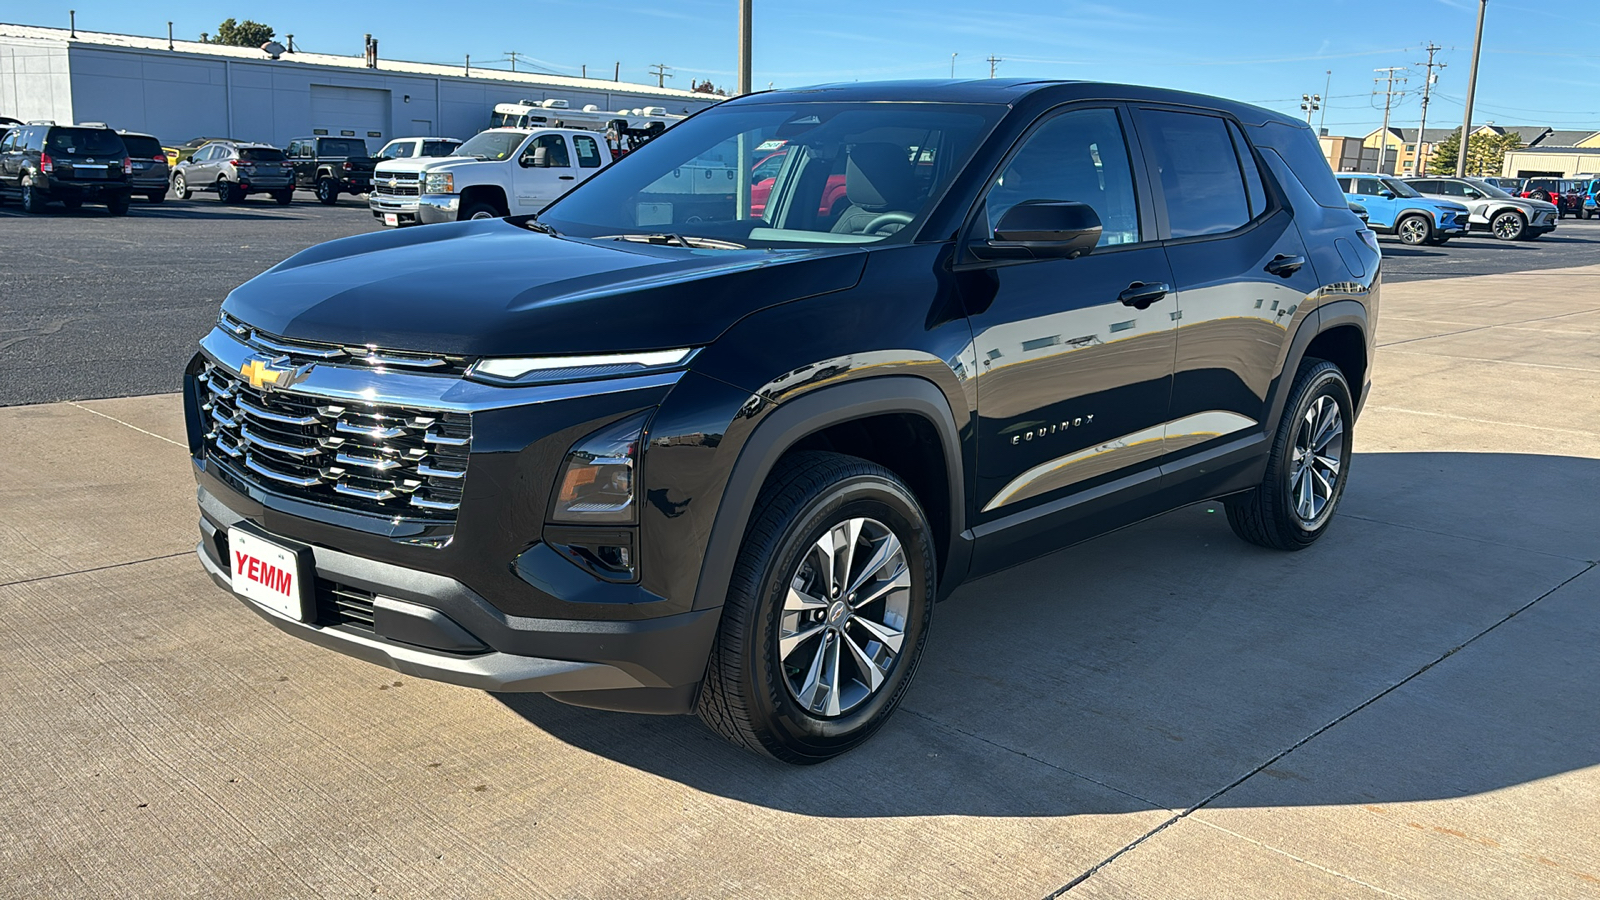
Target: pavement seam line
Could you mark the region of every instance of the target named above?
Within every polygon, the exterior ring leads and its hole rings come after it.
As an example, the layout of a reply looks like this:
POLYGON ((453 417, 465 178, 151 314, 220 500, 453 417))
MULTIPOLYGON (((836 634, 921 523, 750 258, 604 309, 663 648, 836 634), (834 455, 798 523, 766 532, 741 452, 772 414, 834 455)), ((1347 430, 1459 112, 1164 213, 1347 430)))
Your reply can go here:
POLYGON ((1369 404, 1364 409, 1442 418, 1508 427, 1523 428, 1535 430, 1594 437, 1600 436, 1597 432, 1506 422, 1444 413, 1432 412, 1369 404))
POLYGON ((1592 564, 1597 561, 1548 551, 1519 546, 1514 544, 1446 532, 1398 522, 1393 522, 1381 519, 1344 512, 1338 512, 1338 518, 1348 518, 1366 522, 1394 527, 1450 538, 1454 540, 1468 541, 1521 552, 1532 553, 1558 559, 1588 564, 1592 564))
POLYGON ((181 557, 190 554, 193 550, 184 550, 169 554, 72 571, 39 576, 8 582, 0 583, 0 588, 4 588, 60 578, 102 571, 181 557))
POLYGON ((86 406, 77 401, 68 400, 67 404, 118 423, 131 429, 166 442, 175 446, 184 447, 185 445, 122 420, 86 406))
POLYGON ((1376 345, 1380 349, 1410 343, 1504 327, 1512 327, 1525 325, 1529 323, 1547 321, 1597 312, 1600 308, 1594 308, 1565 313, 1510 322, 1479 326, 1441 334, 1400 340, 1388 343, 1380 343, 1376 345))
POLYGON ((1403 898, 1407 896, 1399 894, 1301 857, 1287 851, 1238 833, 1197 816, 1194 821, 1200 824, 1242 840, 1255 846, 1347 881, 1360 885, 1386 896, 1403 898))
POLYGON ((1103 869, 1122 856, 1182 819, 1205 807, 1293 752, 1384 697, 1397 690, 1559 590, 1594 570, 1600 563, 1590 562, 1577 572, 1421 667, 1416 671, 1327 723, 1220 789, 1141 836, 1045 897, 1044 900, 1056 900, 1103 869))
POLYGON ((1156 810, 1169 809, 1153 801, 1081 773, 1068 769, 1035 756, 1024 751, 1013 748, 941 721, 924 713, 902 707, 902 711, 957 734, 974 739, 1070 776, 1090 782, 1140 802, 1156 810))
POLYGON ((1403 347, 1396 347, 1391 352, 1412 353, 1433 358, 1476 362, 1554 370, 1582 372, 1592 374, 1600 374, 1600 369, 1560 365, 1534 363, 1478 357, 1437 353, 1424 350, 1418 351, 1403 347))

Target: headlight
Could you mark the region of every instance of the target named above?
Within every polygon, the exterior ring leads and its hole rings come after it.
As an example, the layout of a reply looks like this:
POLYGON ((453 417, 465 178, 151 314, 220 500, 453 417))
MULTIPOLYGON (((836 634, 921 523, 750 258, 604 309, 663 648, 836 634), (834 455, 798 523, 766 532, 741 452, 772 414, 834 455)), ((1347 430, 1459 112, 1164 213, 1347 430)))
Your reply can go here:
POLYGON ((648 410, 607 426, 578 442, 567 454, 551 513, 552 521, 569 523, 630 524, 635 521, 636 465, 644 428, 651 414, 648 410))
POLYGON ((444 194, 453 193, 453 173, 425 173, 423 181, 423 193, 438 194, 444 194))
POLYGON ((484 358, 473 364, 466 373, 468 377, 487 382, 505 384, 529 384, 604 378, 673 370, 686 364, 696 353, 694 347, 670 350, 583 356, 519 358, 484 358))

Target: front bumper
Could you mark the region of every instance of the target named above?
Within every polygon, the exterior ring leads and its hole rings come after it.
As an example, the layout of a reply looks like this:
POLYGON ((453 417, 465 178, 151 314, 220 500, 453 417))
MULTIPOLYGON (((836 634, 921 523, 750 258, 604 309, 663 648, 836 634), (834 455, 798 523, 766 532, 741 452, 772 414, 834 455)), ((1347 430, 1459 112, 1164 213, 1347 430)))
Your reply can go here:
POLYGON ((383 220, 386 215, 395 215, 399 225, 414 224, 434 224, 457 221, 460 201, 459 194, 425 194, 418 197, 395 197, 372 193, 369 197, 369 207, 375 218, 383 220))

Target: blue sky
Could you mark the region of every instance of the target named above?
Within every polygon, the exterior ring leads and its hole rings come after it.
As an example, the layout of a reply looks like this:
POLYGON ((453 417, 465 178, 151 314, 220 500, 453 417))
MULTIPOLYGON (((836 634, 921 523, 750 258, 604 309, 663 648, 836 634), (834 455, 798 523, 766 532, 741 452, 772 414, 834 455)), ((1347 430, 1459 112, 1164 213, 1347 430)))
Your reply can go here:
MULTIPOLYGON (((1409 88, 1420 89, 1422 49, 1430 40, 1444 48, 1436 57, 1445 63, 1429 113, 1429 126, 1460 124, 1468 74, 1477 0, 1140 0, 1133 2, 1058 0, 982 5, 954 0, 807 0, 795 3, 755 0, 755 82, 787 87, 828 81, 948 77, 954 52, 956 77, 986 77, 994 54, 1000 75, 1128 81, 1217 94, 1297 113, 1301 93, 1326 93, 1326 125, 1333 134, 1364 134, 1382 122, 1381 102, 1371 96, 1375 67, 1413 66, 1409 88)), ((470 52, 474 67, 494 65, 513 49, 547 72, 609 76, 618 61, 625 80, 645 81, 652 63, 671 65, 673 87, 704 77, 731 88, 735 81, 736 0, 588 0, 456 3, 416 0, 358 3, 294 0, 246 4, 173 4, 165 9, 113 0, 75 0, 80 28, 164 36, 166 18, 173 15, 177 34, 193 38, 229 15, 264 21, 308 51, 359 55, 363 33, 374 32, 384 57, 453 64, 470 52)), ((1474 121, 1600 129, 1600 5, 1593 0, 1490 0, 1474 121)), ((23 24, 65 26, 66 11, 51 4, 13 4, 0 18, 23 24)), ((1420 111, 1418 94, 1400 99, 1391 124, 1415 127, 1420 111)))

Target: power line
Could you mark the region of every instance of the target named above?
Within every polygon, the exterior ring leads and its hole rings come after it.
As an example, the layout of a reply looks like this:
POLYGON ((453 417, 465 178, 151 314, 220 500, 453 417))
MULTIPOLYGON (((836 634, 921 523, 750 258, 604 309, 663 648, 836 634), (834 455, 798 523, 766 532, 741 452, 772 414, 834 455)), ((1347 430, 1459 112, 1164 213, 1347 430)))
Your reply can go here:
MULTIPOLYGON (((1375 80, 1375 84, 1383 82, 1387 78, 1387 86, 1384 91, 1373 90, 1373 96, 1381 94, 1384 98, 1384 117, 1380 137, 1380 157, 1378 169, 1380 173, 1395 174, 1391 172, 1385 172, 1388 158, 1388 151, 1390 136, 1389 127, 1391 107, 1395 96, 1405 92, 1395 90, 1396 73, 1409 71, 1403 67, 1389 67, 1373 70, 1381 75, 1375 80)), ((1402 75, 1399 79, 1403 85, 1407 79, 1402 75)))

